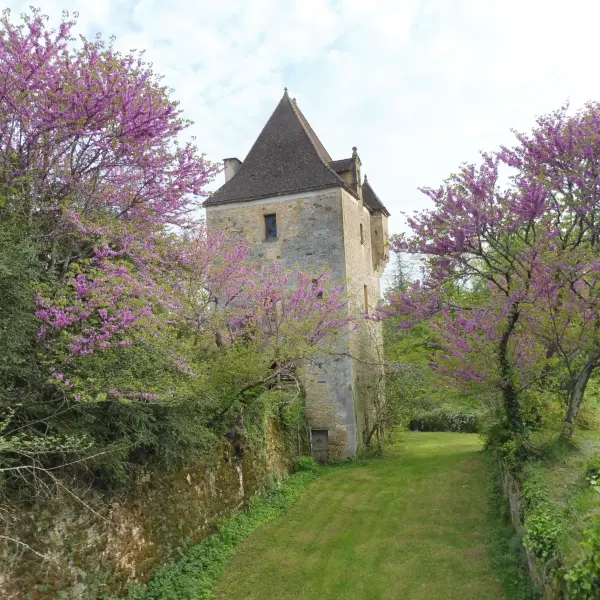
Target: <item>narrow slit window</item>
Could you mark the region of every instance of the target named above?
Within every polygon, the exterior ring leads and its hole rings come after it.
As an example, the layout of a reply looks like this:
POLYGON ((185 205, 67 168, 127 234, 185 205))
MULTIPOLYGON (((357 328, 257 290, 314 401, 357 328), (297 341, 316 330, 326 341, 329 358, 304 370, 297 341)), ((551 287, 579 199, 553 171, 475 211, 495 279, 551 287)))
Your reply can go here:
POLYGON ((369 312, 369 304, 368 289, 367 285, 363 285, 364 291, 364 311, 367 315, 369 312))
POLYGON ((265 240, 276 240, 278 237, 277 225, 276 214, 268 214, 264 216, 265 224, 265 240))
POLYGON ((363 225, 361 222, 360 227, 360 243, 364 245, 364 236, 363 225))

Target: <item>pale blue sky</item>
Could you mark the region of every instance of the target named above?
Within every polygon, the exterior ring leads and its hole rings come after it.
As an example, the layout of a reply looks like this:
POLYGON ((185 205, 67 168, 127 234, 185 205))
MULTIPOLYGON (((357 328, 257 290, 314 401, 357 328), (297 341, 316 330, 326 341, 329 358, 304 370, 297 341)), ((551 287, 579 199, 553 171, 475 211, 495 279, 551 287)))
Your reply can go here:
POLYGON ((348 157, 356 144, 369 180, 392 214, 390 232, 403 228, 400 212, 424 207, 427 203, 417 186, 437 185, 464 160, 476 160, 478 149, 492 149, 513 139, 509 129, 529 130, 535 116, 554 109, 567 100, 576 108, 588 99, 600 99, 600 78, 597 73, 597 25, 600 20, 600 3, 596 0, 502 0, 224 0, 53 0, 0 2, 17 14, 30 4, 37 4, 56 21, 63 9, 80 11, 79 31, 91 37, 97 31, 116 36, 120 49, 144 48, 149 61, 173 89, 187 116, 196 122, 191 131, 200 149, 215 161, 227 156, 244 157, 287 86, 334 159, 348 157))

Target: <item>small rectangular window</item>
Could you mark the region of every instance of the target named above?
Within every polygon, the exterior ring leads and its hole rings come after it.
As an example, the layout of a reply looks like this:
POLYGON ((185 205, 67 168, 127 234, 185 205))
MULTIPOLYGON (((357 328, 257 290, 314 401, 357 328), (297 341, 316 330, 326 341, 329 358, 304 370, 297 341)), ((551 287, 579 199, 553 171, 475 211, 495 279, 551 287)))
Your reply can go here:
POLYGON ((276 240, 278 237, 277 227, 276 214, 268 214, 264 215, 265 225, 265 240, 276 240))
POLYGON ((369 306, 368 289, 367 285, 364 285, 364 311, 367 315, 369 312, 369 306))
POLYGON ((320 289, 319 283, 317 279, 312 279, 313 289, 315 291, 317 299, 322 299, 323 297, 323 291, 321 287, 320 289))
POLYGON ((360 241, 364 246, 364 238, 363 225, 361 222, 360 227, 360 241))

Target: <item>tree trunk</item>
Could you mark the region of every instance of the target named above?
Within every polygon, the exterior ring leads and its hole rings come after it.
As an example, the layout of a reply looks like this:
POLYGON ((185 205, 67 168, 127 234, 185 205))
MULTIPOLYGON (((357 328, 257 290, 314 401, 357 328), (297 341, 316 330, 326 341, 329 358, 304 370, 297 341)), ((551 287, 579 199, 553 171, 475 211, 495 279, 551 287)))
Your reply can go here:
POLYGON ((578 376, 571 387, 568 401, 568 405, 565 420, 569 434, 570 435, 584 397, 588 382, 593 372, 597 366, 597 362, 600 358, 600 354, 595 354, 590 357, 589 361, 578 376))
POLYGON ((501 386, 504 406, 508 424, 511 431, 515 434, 522 434, 524 430, 524 426, 521 413, 518 392, 514 380, 514 372, 508 356, 509 345, 509 341, 519 317, 519 313, 517 307, 513 307, 509 316, 508 322, 499 344, 498 351, 498 355, 501 377, 501 386))
MULTIPOLYGON (((545 356, 546 361, 549 361, 556 354, 557 350, 556 343, 552 342, 548 345, 545 356)), ((547 383, 551 370, 550 364, 546 364, 543 370, 540 383, 542 387, 545 387, 547 383)))

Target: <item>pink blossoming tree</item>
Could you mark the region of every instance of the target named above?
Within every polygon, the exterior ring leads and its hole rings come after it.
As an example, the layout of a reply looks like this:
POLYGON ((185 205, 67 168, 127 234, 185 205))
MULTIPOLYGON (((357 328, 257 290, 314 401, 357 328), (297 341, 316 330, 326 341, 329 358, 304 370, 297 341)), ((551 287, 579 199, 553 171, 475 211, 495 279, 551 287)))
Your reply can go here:
MULTIPOLYGON (((139 53, 120 54, 111 44, 74 38, 75 21, 66 16, 56 30, 48 26, 46 18, 35 10, 16 25, 6 10, 0 20, 0 538, 25 546, 3 521, 13 508, 7 490, 14 490, 21 502, 30 491, 32 501, 54 489, 68 489, 57 477, 65 463, 87 482, 124 483, 136 462, 173 468, 219 450, 224 436, 244 425, 244 413, 260 413, 265 392, 313 355, 328 351, 348 329, 344 291, 330 282, 327 272, 288 272, 275 265, 254 265, 248 243, 232 243, 224 232, 207 232, 198 211, 206 195, 205 187, 218 171, 193 145, 178 142, 188 124, 162 82, 139 53)), ((293 393, 294 403, 301 405, 300 395, 293 393)))
MULTIPOLYGON (((34 273, 29 282, 0 268, 0 293, 23 300, 18 307, 29 327, 36 320, 37 334, 15 330, 14 335, 26 338, 8 370, 0 370, 0 411, 10 410, 15 430, 38 433, 33 423, 55 423, 55 411, 88 410, 100 420, 98 406, 166 405, 205 398, 202 387, 211 385, 207 364, 235 345, 245 345, 271 378, 316 353, 326 351, 330 342, 347 329, 343 290, 330 284, 327 273, 284 272, 276 265, 253 265, 247 243, 232 244, 223 232, 207 232, 197 212, 206 195, 205 187, 218 171, 192 144, 180 144, 180 135, 189 125, 166 87, 139 53, 122 54, 98 38, 92 41, 73 37, 75 21, 66 16, 56 30, 48 26, 46 18, 35 10, 16 25, 6 10, 0 20, 0 247, 12 248, 15 240, 24 240, 22 273, 34 273), (36 409, 19 409, 28 393, 36 409)), ((236 384, 240 389, 258 384, 266 378, 257 368, 236 384)))
POLYGON ((520 385, 538 371, 540 362, 554 356, 561 357, 570 374, 567 422, 575 418, 589 377, 598 364, 597 284, 600 146, 600 106, 592 103, 571 117, 566 107, 539 120, 531 135, 517 135, 518 142, 514 147, 483 155, 481 165, 464 165, 438 189, 424 189, 434 207, 409 219, 410 233, 394 238, 394 250, 427 256, 429 275, 406 294, 398 294, 391 300, 391 312, 402 317, 405 327, 420 319, 435 317, 443 333, 441 337, 449 370, 457 380, 491 380, 501 392, 507 421, 513 433, 523 434, 524 426, 519 399, 520 385), (476 285, 484 286, 488 296, 482 305, 463 305, 454 290, 476 285), (484 345, 493 347, 494 364, 485 367, 474 358, 484 345))
POLYGON ((48 346, 54 338, 67 345, 70 359, 141 342, 139 331, 155 332, 163 325, 175 326, 193 323, 197 330, 212 328, 220 341, 242 329, 254 329, 278 359, 283 358, 281 341, 285 338, 298 357, 340 327, 335 308, 340 306, 341 290, 333 290, 322 298, 326 274, 283 273, 276 266, 258 271, 249 261, 247 245, 230 246, 224 234, 208 235, 198 221, 196 212, 206 194, 203 188, 217 171, 190 143, 180 147, 177 136, 189 125, 161 82, 138 54, 123 55, 101 41, 83 41, 81 48, 74 49, 73 20, 64 20, 57 31, 47 28, 44 17, 36 12, 16 27, 4 13, 0 41, 1 64, 0 171, 4 188, 10 191, 7 208, 24 214, 45 239, 47 269, 55 274, 55 284, 43 287, 37 297, 37 316, 42 322, 40 337, 48 346))

